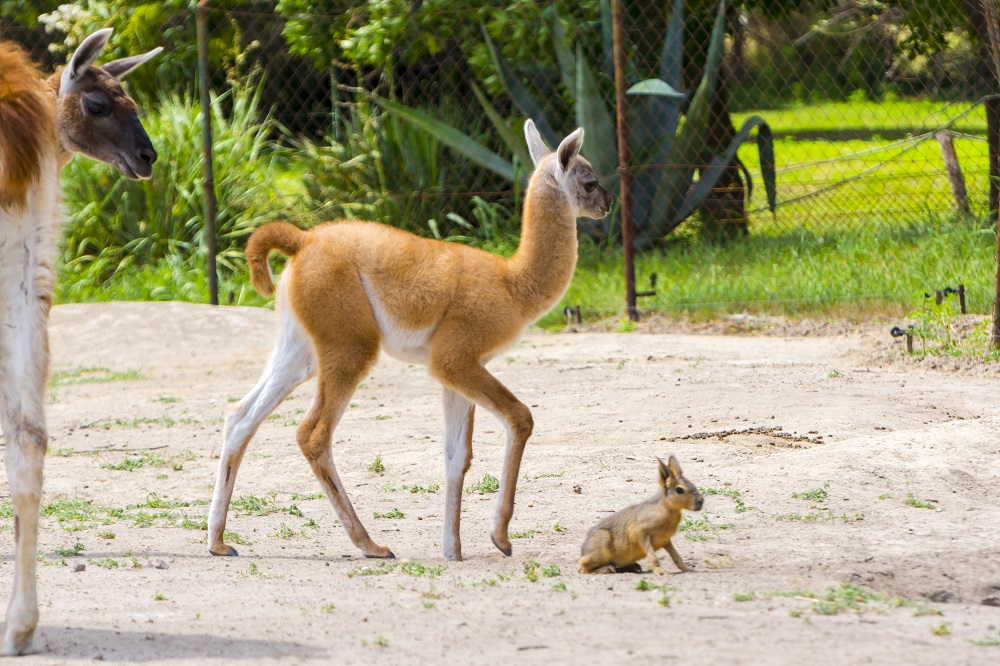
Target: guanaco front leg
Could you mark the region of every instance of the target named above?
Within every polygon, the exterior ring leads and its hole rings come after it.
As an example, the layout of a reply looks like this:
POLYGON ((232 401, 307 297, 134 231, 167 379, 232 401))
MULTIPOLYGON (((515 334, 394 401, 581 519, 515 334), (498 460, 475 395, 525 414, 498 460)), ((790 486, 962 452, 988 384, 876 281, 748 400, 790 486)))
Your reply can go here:
POLYGON ((505 423, 508 435, 491 538, 492 542, 503 554, 510 556, 513 551, 507 530, 513 513, 517 479, 524 447, 533 429, 533 422, 530 410, 504 386, 476 361, 469 361, 466 357, 458 358, 450 357, 445 353, 431 359, 431 371, 446 387, 450 387, 497 416, 505 423))
POLYGON ((442 547, 446 560, 462 561, 460 530, 460 516, 464 479, 472 460, 472 441, 475 404, 452 389, 445 387, 443 393, 445 424, 444 451, 446 483, 445 506, 442 547))
POLYGON ((688 572, 690 570, 676 550, 672 543, 668 542, 665 548, 670 557, 681 572, 688 572))

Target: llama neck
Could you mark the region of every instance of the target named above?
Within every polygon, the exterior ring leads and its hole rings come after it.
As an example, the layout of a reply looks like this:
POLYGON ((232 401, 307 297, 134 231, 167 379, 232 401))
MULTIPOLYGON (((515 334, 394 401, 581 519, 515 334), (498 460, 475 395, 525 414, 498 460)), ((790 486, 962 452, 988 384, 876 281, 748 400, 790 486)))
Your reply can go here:
POLYGON ((508 284, 511 292, 521 304, 523 311, 534 319, 542 315, 562 297, 572 278, 577 258, 576 218, 564 191, 556 185, 548 173, 539 170, 532 179, 524 205, 520 246, 509 262, 508 284))

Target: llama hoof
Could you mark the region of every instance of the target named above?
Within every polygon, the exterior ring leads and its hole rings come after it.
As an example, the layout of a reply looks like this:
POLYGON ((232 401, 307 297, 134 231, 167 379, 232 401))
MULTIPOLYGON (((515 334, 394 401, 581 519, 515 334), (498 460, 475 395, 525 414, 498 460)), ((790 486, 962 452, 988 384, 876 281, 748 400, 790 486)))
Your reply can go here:
POLYGON ((236 549, 232 547, 227 547, 223 552, 217 552, 211 549, 209 551, 211 555, 216 556, 221 556, 234 557, 239 555, 236 549))
POLYGON ((510 557, 512 554, 512 545, 508 542, 506 546, 502 546, 494 536, 491 536, 491 541, 505 556, 510 557))

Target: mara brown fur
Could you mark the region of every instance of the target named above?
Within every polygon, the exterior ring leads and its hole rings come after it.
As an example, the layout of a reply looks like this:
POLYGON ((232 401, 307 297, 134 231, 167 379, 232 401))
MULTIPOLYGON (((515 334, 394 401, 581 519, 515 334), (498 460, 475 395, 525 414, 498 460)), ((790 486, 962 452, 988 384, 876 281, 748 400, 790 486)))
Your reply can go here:
POLYGON ((39 178, 44 153, 56 151, 55 99, 48 94, 41 74, 17 45, 0 42, 0 207, 16 212, 23 210, 29 189, 39 178))
POLYGON ((673 455, 666 464, 659 460, 658 475, 660 490, 645 502, 630 506, 606 518, 589 531, 582 546, 579 567, 580 573, 609 573, 640 570, 637 563, 646 556, 654 574, 664 574, 655 551, 664 548, 681 572, 689 570, 671 542, 680 522, 682 510, 700 511, 704 502, 695 485, 684 477, 678 461, 673 455))
POLYGON ((446 485, 443 548, 446 558, 460 560, 459 518, 463 478, 470 464, 474 407, 478 405, 498 417, 507 427, 507 445, 491 539, 507 556, 512 552, 508 532, 521 456, 534 425, 530 410, 484 367, 500 351, 516 342, 526 327, 554 306, 572 280, 577 254, 577 216, 604 217, 613 202, 590 165, 579 153, 584 136, 581 129, 568 136, 553 154, 544 144, 530 120, 524 130, 536 166, 525 196, 520 247, 512 257, 505 258, 466 246, 418 237, 385 225, 355 221, 334 222, 304 232, 287 223, 271 223, 252 234, 246 253, 254 286, 263 294, 274 293, 266 257, 275 248, 290 257, 277 294, 283 330, 264 376, 227 419, 221 459, 209 521, 210 552, 218 555, 237 554, 222 538, 236 471, 250 438, 265 418, 296 385, 317 372, 318 386, 315 402, 298 429, 297 440, 354 544, 370 557, 392 557, 391 550, 372 541, 359 521, 332 464, 331 436, 357 385, 377 360, 380 348, 403 360, 425 364, 444 388, 446 485))

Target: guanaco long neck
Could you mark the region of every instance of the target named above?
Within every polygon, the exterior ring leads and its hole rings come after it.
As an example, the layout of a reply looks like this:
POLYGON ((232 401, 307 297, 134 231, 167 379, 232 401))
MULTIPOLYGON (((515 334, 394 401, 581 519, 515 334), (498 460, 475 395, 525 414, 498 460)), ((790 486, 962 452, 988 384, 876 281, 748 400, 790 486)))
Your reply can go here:
POLYGON ((517 252, 508 260, 508 288, 521 305, 523 313, 533 320, 545 313, 561 298, 573 277, 578 250, 575 213, 566 194, 555 182, 548 170, 537 169, 529 185, 523 209, 521 239, 517 252))

